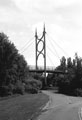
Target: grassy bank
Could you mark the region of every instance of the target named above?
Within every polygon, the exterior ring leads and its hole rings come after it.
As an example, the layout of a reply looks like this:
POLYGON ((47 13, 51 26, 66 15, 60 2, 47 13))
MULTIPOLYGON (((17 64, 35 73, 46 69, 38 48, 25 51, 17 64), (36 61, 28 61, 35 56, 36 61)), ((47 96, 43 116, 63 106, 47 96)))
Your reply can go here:
POLYGON ((37 117, 36 116, 40 114, 42 106, 46 105, 45 104, 48 100, 48 96, 47 96, 42 93, 37 93, 39 94, 29 94, 18 96, 11 98, 3 100, 0 101, 0 120, 28 120, 32 118, 32 120, 33 120, 37 117))

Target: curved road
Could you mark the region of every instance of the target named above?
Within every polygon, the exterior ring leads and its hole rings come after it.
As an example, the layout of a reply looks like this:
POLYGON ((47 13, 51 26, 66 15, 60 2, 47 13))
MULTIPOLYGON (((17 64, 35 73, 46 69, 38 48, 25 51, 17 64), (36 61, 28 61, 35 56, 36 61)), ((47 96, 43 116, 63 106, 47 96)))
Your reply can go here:
POLYGON ((82 120, 81 118, 81 114, 82 108, 81 110, 82 104, 82 98, 80 97, 72 97, 60 94, 56 94, 51 91, 44 91, 42 92, 48 95, 50 99, 49 101, 43 109, 43 111, 41 115, 36 119, 39 120, 82 120))

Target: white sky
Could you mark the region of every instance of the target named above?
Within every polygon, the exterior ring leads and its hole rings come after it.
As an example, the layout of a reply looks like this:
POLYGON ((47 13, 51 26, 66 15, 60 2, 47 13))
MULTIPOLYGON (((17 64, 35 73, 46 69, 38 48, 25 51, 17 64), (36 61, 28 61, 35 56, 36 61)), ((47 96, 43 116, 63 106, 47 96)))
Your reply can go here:
MULTIPOLYGON (((82 57, 82 0, 0 0, 0 32, 3 32, 8 35, 10 40, 15 43, 15 45, 19 51, 20 53, 24 55, 26 60, 27 60, 27 63, 32 65, 35 64, 35 53, 34 42, 29 48, 25 49, 22 49, 26 43, 27 42, 28 42, 31 40, 35 42, 35 39, 31 39, 34 37, 34 33, 36 26, 38 30, 38 34, 41 34, 42 32, 44 22, 45 22, 46 30, 46 31, 49 36, 46 35, 47 48, 47 65, 51 66, 54 65, 56 65, 55 66, 59 64, 59 57, 61 58, 62 56, 71 57, 73 58, 76 51, 78 54, 78 55, 82 57), (56 44, 57 42, 58 46, 56 44), (52 43, 53 45, 53 46, 51 45, 52 43), (52 48, 55 47, 55 49, 52 48), (59 48, 61 47, 62 49, 59 48), (52 50, 52 54, 51 52, 52 50), (54 56, 53 54, 54 52, 54 56)), ((39 61, 39 64, 42 65, 42 57, 39 61)))

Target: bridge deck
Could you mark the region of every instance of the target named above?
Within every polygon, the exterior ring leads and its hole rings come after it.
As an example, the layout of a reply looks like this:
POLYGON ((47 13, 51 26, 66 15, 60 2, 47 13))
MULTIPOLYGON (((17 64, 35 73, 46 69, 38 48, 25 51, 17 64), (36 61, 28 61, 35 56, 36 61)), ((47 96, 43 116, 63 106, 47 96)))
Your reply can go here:
MULTIPOLYGON (((66 72, 58 70, 55 70, 55 67, 51 66, 46 66, 46 73, 50 73, 61 74, 66 74, 66 72)), ((36 71, 36 67, 34 66, 29 66, 29 72, 34 72, 41 73, 45 72, 44 67, 43 66, 39 66, 37 70, 36 71)))
MULTIPOLYGON (((51 73, 60 74, 64 74, 66 73, 62 71, 52 70, 46 70, 46 74, 47 73, 51 73)), ((31 70, 33 69, 29 70, 29 72, 34 72, 41 73, 45 72, 45 70, 33 70, 35 69, 31 70)))

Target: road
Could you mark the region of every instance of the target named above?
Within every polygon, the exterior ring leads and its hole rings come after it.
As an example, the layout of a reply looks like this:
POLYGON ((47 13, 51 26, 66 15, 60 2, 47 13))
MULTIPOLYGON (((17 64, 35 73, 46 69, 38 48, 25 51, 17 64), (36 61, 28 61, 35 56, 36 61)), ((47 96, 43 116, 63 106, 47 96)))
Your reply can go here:
POLYGON ((50 99, 49 101, 43 109, 43 111, 41 115, 36 119, 39 120, 82 120, 81 118, 81 114, 82 108, 81 110, 82 104, 82 98, 80 97, 73 97, 60 94, 53 93, 52 91, 44 91, 42 92, 48 95, 50 99))

